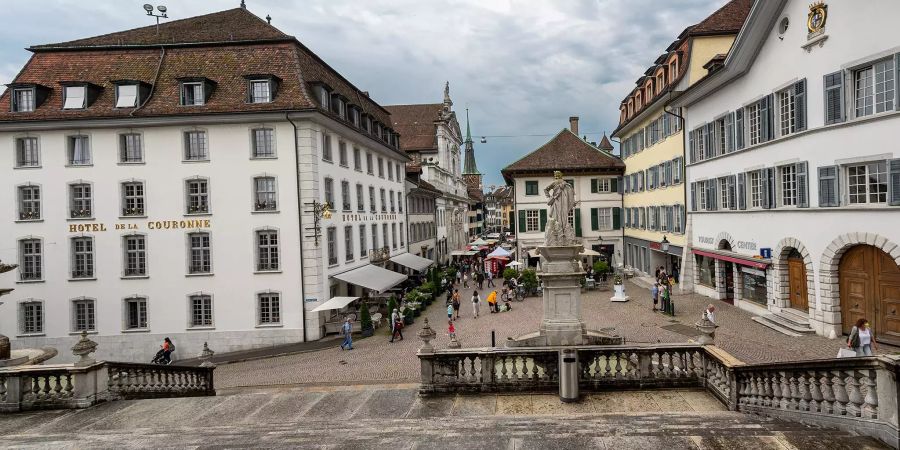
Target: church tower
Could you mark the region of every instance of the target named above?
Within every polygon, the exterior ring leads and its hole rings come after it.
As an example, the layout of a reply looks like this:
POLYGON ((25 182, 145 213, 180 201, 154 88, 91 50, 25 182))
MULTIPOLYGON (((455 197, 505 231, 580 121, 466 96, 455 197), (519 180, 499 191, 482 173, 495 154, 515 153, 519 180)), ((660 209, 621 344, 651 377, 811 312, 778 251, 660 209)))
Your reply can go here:
POLYGON ((465 157, 462 175, 463 181, 466 185, 479 191, 483 191, 483 176, 478 170, 475 158, 473 143, 470 130, 469 117, 467 108, 466 113, 466 138, 464 143, 465 147, 465 157))

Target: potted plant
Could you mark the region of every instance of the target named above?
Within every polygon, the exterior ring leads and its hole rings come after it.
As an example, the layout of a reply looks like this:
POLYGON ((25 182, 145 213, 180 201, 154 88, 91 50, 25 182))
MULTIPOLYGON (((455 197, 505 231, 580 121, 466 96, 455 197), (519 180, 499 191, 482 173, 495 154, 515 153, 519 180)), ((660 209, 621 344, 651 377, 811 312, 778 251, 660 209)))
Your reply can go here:
POLYGON ((403 311, 402 313, 404 322, 404 325, 409 325, 413 324, 413 314, 410 308, 407 306, 403 311))
POLYGON ((517 277, 518 273, 515 268, 508 267, 506 268, 505 268, 502 275, 504 279, 508 280, 517 277))
POLYGON ((369 308, 367 302, 362 301, 360 309, 360 315, 361 333, 362 337, 371 337, 374 333, 374 327, 372 322, 369 308))
POLYGON ((609 269, 609 268, 608 264, 604 261, 595 261, 592 267, 593 267, 594 272, 598 274, 602 274, 606 273, 609 269))
POLYGON ((522 284, 526 290, 526 292, 532 293, 536 292, 537 288, 539 285, 536 270, 527 269, 522 271, 522 275, 521 278, 522 284))
POLYGON ((386 316, 389 320, 392 316, 394 310, 398 308, 398 306, 396 296, 392 295, 391 296, 388 301, 387 308, 388 308, 386 316))

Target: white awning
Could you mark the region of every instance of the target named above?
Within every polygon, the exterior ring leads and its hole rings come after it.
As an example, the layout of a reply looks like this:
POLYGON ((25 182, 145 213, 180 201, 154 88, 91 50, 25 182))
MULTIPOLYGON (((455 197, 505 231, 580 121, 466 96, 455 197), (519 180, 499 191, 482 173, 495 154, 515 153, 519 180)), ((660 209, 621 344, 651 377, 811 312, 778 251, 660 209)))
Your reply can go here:
POLYGON ((365 266, 335 275, 334 278, 356 285, 379 292, 382 292, 393 287, 407 279, 406 275, 395 272, 376 266, 370 264, 365 266))
POLYGON ((389 260, 393 262, 417 271, 423 271, 433 264, 432 260, 408 253, 404 253, 390 258, 389 260))
POLYGON ((538 253, 537 249, 532 249, 527 252, 529 257, 534 258, 536 258, 540 256, 538 253))
POLYGON ((475 255, 479 252, 478 251, 468 250, 457 250, 451 252, 451 256, 471 256, 475 255))
POLYGON ((598 252, 592 249, 588 248, 584 248, 584 250, 579 254, 582 256, 600 256, 602 255, 598 252))
POLYGON ((359 299, 359 297, 334 297, 310 311, 313 312, 325 311, 329 310, 340 309, 346 306, 355 300, 359 299))

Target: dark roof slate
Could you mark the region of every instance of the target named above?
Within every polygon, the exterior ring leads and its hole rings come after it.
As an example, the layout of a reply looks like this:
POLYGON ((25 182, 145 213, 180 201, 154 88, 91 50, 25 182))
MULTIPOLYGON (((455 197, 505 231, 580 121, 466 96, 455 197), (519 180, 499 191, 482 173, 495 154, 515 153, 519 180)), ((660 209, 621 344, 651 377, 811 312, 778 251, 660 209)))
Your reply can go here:
POLYGON ((390 105, 384 106, 391 114, 391 127, 401 135, 400 142, 402 150, 409 151, 434 150, 438 148, 435 122, 439 120, 443 104, 432 104, 390 105))
POLYGON ((548 173, 558 170, 563 172, 570 171, 582 172, 587 171, 624 171, 625 165, 621 159, 601 150, 580 138, 567 129, 563 129, 547 143, 506 167, 501 172, 508 181, 511 175, 518 173, 535 173, 544 172, 548 173))

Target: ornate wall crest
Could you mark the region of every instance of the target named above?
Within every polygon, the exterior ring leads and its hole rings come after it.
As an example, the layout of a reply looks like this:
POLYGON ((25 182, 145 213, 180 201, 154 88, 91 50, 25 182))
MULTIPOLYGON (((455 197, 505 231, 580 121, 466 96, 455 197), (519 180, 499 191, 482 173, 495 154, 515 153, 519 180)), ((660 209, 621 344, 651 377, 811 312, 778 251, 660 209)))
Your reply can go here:
POLYGON ((826 23, 827 17, 827 5, 826 5, 821 1, 810 4, 807 24, 810 35, 816 35, 822 32, 826 23))

